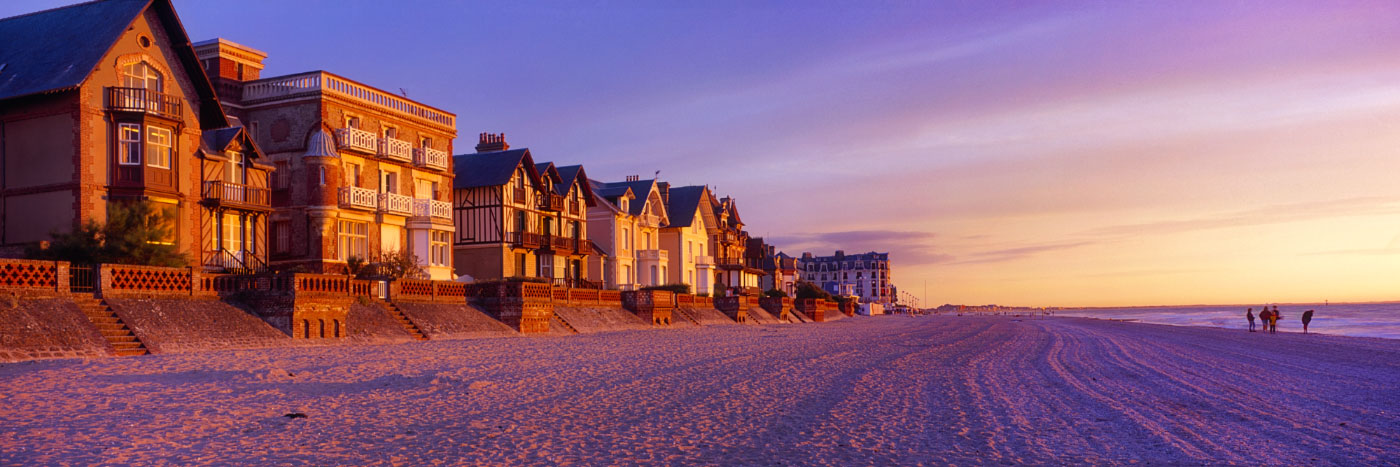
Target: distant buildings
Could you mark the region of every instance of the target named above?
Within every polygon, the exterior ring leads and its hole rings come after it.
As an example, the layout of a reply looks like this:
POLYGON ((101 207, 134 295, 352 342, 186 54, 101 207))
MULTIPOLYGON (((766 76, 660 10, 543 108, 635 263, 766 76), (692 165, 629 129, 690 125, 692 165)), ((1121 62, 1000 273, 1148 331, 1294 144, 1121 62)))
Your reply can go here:
POLYGON ((889 254, 872 252, 847 256, 842 250, 837 250, 833 256, 817 256, 804 252, 801 261, 803 268, 802 276, 805 281, 817 284, 830 293, 859 296, 861 303, 878 303, 882 305, 889 305, 895 302, 894 290, 891 284, 889 254))

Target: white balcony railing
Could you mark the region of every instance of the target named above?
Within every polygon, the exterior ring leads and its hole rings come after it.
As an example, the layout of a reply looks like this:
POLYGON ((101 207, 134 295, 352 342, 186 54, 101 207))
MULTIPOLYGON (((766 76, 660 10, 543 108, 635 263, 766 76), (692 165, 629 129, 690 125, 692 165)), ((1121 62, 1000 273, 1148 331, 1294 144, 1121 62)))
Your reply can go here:
POLYGON ((413 216, 424 217, 450 218, 451 208, 450 203, 441 201, 425 199, 415 199, 413 202, 413 216))
POLYGON ((447 152, 429 148, 419 148, 413 150, 414 164, 420 166, 445 170, 448 168, 450 157, 447 152))
POLYGON ((637 250, 636 254, 639 260, 654 260, 663 261, 668 260, 668 251, 664 250, 650 249, 652 250, 637 250))
POLYGON ((378 193, 378 209, 383 212, 398 213, 408 215, 412 213, 413 205, 413 199, 407 196, 391 193, 378 193))
POLYGON ((432 108, 390 93, 366 86, 327 72, 316 71, 311 72, 247 82, 243 86, 242 100, 247 103, 293 98, 316 94, 334 96, 392 112, 418 120, 442 130, 456 132, 455 115, 432 108))
POLYGON ((364 152, 374 154, 378 149, 378 138, 374 133, 367 131, 354 128, 340 128, 335 130, 336 139, 338 147, 343 150, 350 150, 364 152))
POLYGON ((412 162, 412 145, 406 141, 385 137, 378 140, 378 152, 379 156, 404 162, 412 162))
POLYGON ((695 264, 698 266, 714 266, 714 260, 713 256, 705 255, 700 255, 695 258, 695 264))
POLYGON ((376 196, 376 192, 370 189, 355 187, 342 187, 339 191, 339 206, 345 208, 359 208, 371 210, 375 210, 377 206, 376 196))

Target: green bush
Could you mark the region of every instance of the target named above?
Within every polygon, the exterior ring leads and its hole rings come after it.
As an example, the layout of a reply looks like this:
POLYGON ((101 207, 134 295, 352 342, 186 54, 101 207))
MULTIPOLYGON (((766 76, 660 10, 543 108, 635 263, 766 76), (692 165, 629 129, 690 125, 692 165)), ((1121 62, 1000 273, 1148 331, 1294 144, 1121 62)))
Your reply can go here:
POLYGON ((768 290, 763 293, 763 297, 770 298, 785 298, 789 296, 786 293, 778 289, 774 288, 768 290))
POLYGON ((644 291, 655 290, 668 291, 680 294, 686 294, 690 293, 691 289, 690 285, 686 284, 668 284, 664 285, 644 287, 640 289, 644 291))
POLYGON ((173 209, 159 209, 150 201, 114 202, 108 204, 107 223, 101 224, 91 221, 73 232, 51 234, 53 240, 45 250, 33 245, 26 253, 29 258, 64 261, 81 264, 104 263, 175 267, 187 266, 190 260, 169 241, 174 235, 173 229, 176 213, 173 209))
POLYGON ((798 282, 796 286, 795 293, 797 299, 819 299, 830 300, 833 296, 815 284, 803 281, 805 282, 798 282))

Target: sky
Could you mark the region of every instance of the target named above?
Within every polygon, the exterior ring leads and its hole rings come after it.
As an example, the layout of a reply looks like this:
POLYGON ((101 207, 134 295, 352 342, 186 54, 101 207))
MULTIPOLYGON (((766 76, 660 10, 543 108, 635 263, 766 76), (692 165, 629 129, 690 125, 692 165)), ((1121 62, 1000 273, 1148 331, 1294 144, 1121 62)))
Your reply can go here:
MULTIPOLYGON (((221 37, 268 52, 263 77, 324 69, 456 113, 458 125, 455 153, 471 152, 478 132, 505 132, 512 147, 529 147, 537 160, 584 165, 594 179, 619 180, 628 175, 658 176, 674 185, 706 184, 737 201, 748 231, 790 254, 889 251, 894 285, 926 303, 1098 306, 1400 300, 1400 59, 1400 2, 1187 1, 999 2, 964 1, 698 2, 588 1, 559 2, 177 1, 175 6, 192 40, 221 37)), ((14 0, 0 4, 2 17, 70 2, 14 0)))

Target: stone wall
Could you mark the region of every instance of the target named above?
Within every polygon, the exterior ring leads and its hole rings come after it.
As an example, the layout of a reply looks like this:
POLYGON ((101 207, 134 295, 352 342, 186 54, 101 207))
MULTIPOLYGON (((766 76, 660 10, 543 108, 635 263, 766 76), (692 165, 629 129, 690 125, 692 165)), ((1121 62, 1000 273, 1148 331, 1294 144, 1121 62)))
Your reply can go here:
POLYGON ((584 306, 576 307, 571 306, 567 307, 555 307, 554 312, 581 333, 590 333, 627 330, 647 329, 651 328, 651 323, 645 319, 621 308, 600 306, 584 306))
POLYGON ((350 306, 346 318, 346 339, 359 343, 391 343, 406 342, 414 340, 407 330, 381 306, 365 299, 362 304, 359 300, 350 306))
POLYGON ((0 362, 12 362, 37 359, 101 357, 111 355, 112 349, 94 326, 70 298, 54 296, 27 296, 6 291, 0 294, 0 362))
POLYGON ((213 297, 157 298, 113 297, 105 300, 151 353, 172 353, 208 350, 272 347, 297 345, 296 341, 251 314, 213 297))
POLYGON ((495 337, 517 335, 516 330, 493 317, 480 307, 466 304, 449 304, 410 302, 396 302, 397 307, 430 339, 453 339, 479 337, 495 337))

